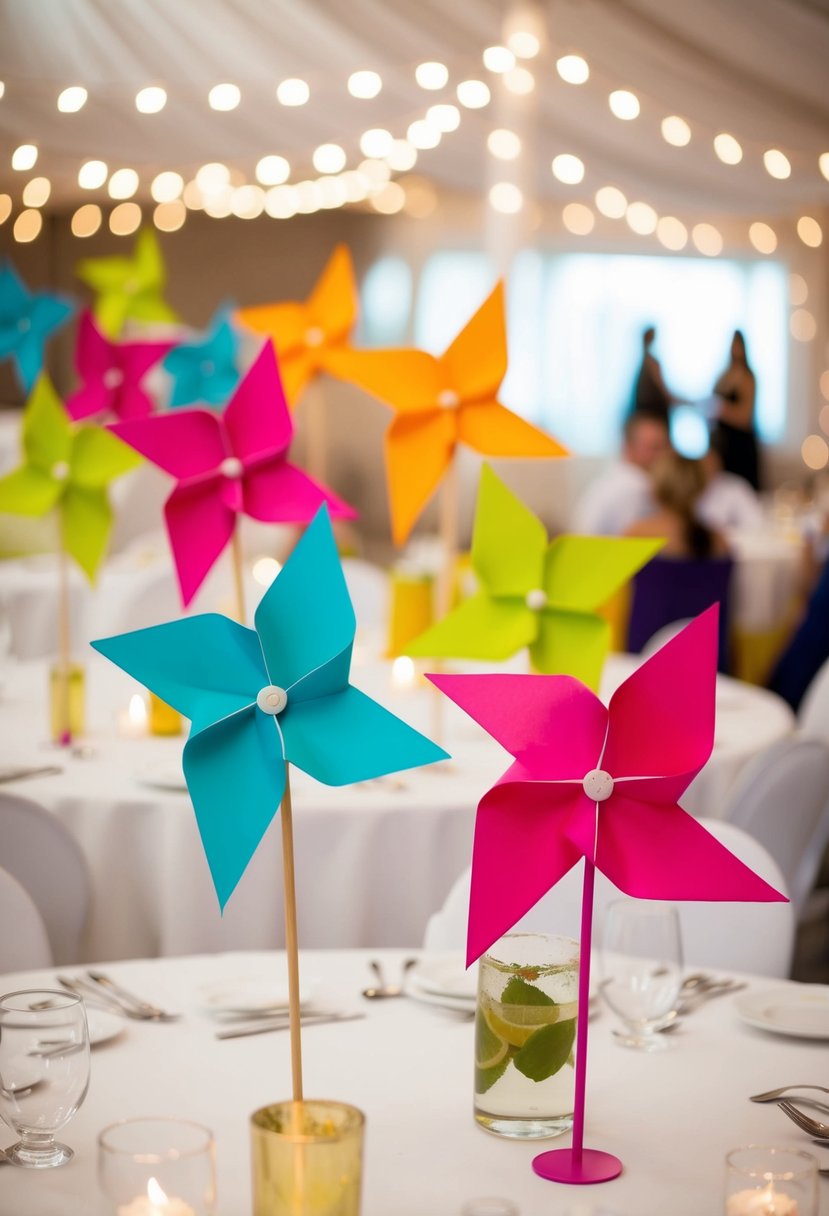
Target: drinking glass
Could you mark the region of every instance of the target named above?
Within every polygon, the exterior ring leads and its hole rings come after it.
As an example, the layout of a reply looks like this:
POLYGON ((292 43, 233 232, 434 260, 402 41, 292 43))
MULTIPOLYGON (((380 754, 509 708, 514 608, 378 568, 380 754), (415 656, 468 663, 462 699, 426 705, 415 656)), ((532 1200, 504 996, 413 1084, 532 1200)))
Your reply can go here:
POLYGON ((16 1164, 30 1168, 46 1168, 62 1165, 73 1158, 73 1150, 55 1140, 55 1133, 69 1121, 83 1102, 89 1083, 89 1042, 85 1009, 81 998, 66 992, 43 990, 15 991, 0 997, 0 1115, 20 1136, 20 1141, 5 1152, 16 1164))
POLYGON ((818 1161, 813 1155, 799 1150, 752 1145, 732 1150, 726 1156, 725 1216, 818 1216, 818 1161))
POLYGON ((625 1046, 643 1050, 664 1049, 669 1040, 655 1031, 675 1005, 681 985, 682 955, 679 917, 675 906, 648 901, 618 900, 608 904, 602 935, 600 990, 608 1005, 625 1022, 625 1031, 615 1033, 618 1042, 625 1046))
POLYGON ((526 933, 503 936, 480 960, 476 1011, 474 1117, 481 1127, 503 1137, 531 1139, 559 1135, 572 1127, 575 1081, 575 1040, 578 1005, 579 945, 573 939, 526 933))
POLYGON ((356 1107, 333 1101, 307 1100, 302 1102, 285 1101, 261 1108, 251 1118, 253 1187, 253 1216, 360 1216, 364 1116, 356 1107))
POLYGON ((140 1117, 121 1121, 105 1128, 98 1136, 98 1180, 103 1193, 116 1205, 117 1216, 202 1216, 214 1216, 216 1199, 214 1142, 212 1133, 200 1124, 170 1117, 140 1117))

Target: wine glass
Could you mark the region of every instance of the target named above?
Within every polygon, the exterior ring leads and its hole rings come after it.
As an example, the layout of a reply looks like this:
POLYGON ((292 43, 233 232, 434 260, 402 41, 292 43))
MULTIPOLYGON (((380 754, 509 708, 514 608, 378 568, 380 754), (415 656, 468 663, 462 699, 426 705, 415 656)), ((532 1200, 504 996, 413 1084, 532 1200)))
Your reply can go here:
POLYGON ((602 973, 601 992, 608 1005, 625 1022, 625 1031, 615 1033, 618 1042, 625 1046, 645 1050, 658 1050, 666 1047, 666 1038, 657 1034, 656 1029, 675 1005, 681 985, 682 953, 678 912, 674 906, 650 901, 617 900, 608 904, 602 937, 601 969, 602 973))
POLYGON ((16 991, 0 997, 0 1115, 20 1136, 20 1141, 5 1152, 18 1165, 30 1168, 47 1168, 61 1165, 73 1159, 73 1150, 55 1140, 55 1133, 73 1117, 87 1094, 90 1065, 88 1031, 84 1004, 80 998, 71 993, 46 990, 16 991))

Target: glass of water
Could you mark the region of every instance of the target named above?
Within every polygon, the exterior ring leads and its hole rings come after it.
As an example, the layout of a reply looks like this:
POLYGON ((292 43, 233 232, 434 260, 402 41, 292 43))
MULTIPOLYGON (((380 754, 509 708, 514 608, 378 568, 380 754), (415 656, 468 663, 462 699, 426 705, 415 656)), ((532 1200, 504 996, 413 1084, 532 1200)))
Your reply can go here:
POLYGON ((677 1001, 681 983, 682 955, 679 916, 674 906, 652 901, 618 900, 608 904, 602 935, 600 990, 609 1007, 622 1019, 625 1029, 614 1033, 620 1045, 642 1050, 659 1050, 667 1046, 667 1039, 656 1032, 677 1001))

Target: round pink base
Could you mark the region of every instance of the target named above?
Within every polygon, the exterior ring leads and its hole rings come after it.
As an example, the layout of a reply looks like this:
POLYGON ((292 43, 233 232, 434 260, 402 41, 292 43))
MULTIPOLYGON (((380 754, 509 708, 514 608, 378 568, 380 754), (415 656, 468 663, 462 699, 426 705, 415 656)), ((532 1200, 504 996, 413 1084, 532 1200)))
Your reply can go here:
POLYGON ((616 1156, 599 1150, 583 1149, 579 1161, 574 1158, 572 1149, 566 1148, 544 1152, 534 1158, 532 1164, 534 1172, 541 1177, 553 1181, 575 1185, 587 1185, 610 1181, 622 1173, 622 1163, 616 1156))

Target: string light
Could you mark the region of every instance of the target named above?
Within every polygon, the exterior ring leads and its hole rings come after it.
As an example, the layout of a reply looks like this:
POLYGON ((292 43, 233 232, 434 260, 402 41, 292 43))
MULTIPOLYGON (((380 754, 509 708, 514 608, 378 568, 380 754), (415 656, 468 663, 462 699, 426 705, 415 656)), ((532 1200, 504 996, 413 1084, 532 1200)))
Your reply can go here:
POLYGON ((160 231, 171 232, 179 230, 186 221, 187 209, 180 199, 159 203, 155 208, 153 214, 153 223, 160 231))
POLYGON ((81 238, 86 238, 93 235, 100 228, 102 220, 102 212, 100 206, 91 203, 82 205, 74 213, 71 220, 71 230, 74 236, 81 238))
POLYGON ((829 152, 820 154, 818 163, 821 174, 829 181, 829 152))
POLYGON ((661 123, 661 133, 664 141, 673 146, 680 147, 687 146, 691 139, 691 128, 685 119, 676 115, 671 115, 664 118, 661 123))
POLYGON ((627 209, 627 198, 621 190, 613 186, 605 186, 596 191, 595 199, 597 208, 601 214, 608 218, 615 219, 623 218, 627 209))
POLYGON ((486 48, 483 53, 482 57, 485 68, 494 74, 502 74, 508 72, 515 67, 516 61, 514 53, 505 46, 496 45, 486 48))
POLYGON ((471 79, 459 83, 456 90, 457 99, 463 106, 469 109, 480 109, 488 105, 491 99, 491 93, 487 84, 481 80, 471 79))
POLYGON ((658 219, 656 227, 657 238, 664 247, 673 252, 681 250, 688 244, 688 232, 686 226, 675 216, 663 216, 658 219))
POLYGON ((108 175, 108 167, 105 162, 98 160, 91 160, 84 163, 81 167, 78 174, 78 185, 84 189, 97 189, 104 185, 108 175))
POLYGON ((540 53, 541 47, 540 37, 528 30, 518 29, 511 33, 507 40, 509 49, 519 58, 530 59, 535 57, 540 53))
POLYGON ((344 168, 347 160, 346 154, 342 146, 332 143, 319 145, 313 153, 312 162, 315 169, 320 173, 336 173, 344 168))
POLYGON ((378 72, 367 70, 361 70, 353 73, 348 77, 347 88, 349 93, 354 97, 360 99, 371 99, 377 96, 382 88, 382 80, 378 72))
POLYGON ((818 248, 822 243, 823 235, 821 226, 817 220, 810 216, 804 215, 799 218, 797 222, 797 233, 801 241, 810 248, 818 248))
POLYGON ((516 66, 503 74, 504 85, 508 91, 516 95, 522 96, 530 94, 535 89, 535 78, 532 72, 521 66, 516 66))
POLYGON ((808 287, 806 281, 800 274, 792 273, 789 277, 789 298, 791 306, 799 306, 806 303, 808 296, 808 287))
POLYGON ((186 182, 183 192, 182 199, 187 210, 202 210, 204 204, 202 192, 196 179, 186 182))
POLYGON ((85 87, 79 86, 70 86, 61 91, 57 99, 57 108, 60 112, 67 113, 74 113, 80 111, 85 104, 88 98, 88 93, 85 87))
POLYGON ((417 150, 405 139, 395 139, 385 157, 390 168, 399 172, 405 172, 413 168, 417 160, 417 150))
POLYGON ((265 205, 265 212, 273 218, 280 219, 291 218, 297 212, 296 195, 292 186, 280 185, 271 188, 266 192, 265 205))
POLYGON ((829 461, 829 446, 824 438, 813 433, 803 441, 801 452, 802 458, 807 467, 814 470, 819 470, 825 467, 829 461))
POLYGON ((501 160, 512 160, 518 157, 521 151, 521 138, 514 132, 504 128, 499 128, 491 131, 487 139, 487 146, 491 155, 501 160))
POLYGON ((713 143, 715 152, 720 161, 728 165, 736 165, 743 159, 743 149, 737 139, 728 133, 720 133, 714 137, 713 143))
POLYGON ((139 183, 138 173, 132 168, 122 168, 114 172, 110 178, 108 185, 108 192, 111 198, 118 200, 130 199, 137 191, 139 183))
POLYGON ((441 139, 441 132, 424 120, 417 120, 410 124, 407 130, 407 141, 418 150, 425 150, 437 147, 441 139))
POLYGON ((699 252, 708 257, 716 257, 723 249, 723 239, 717 228, 707 223, 697 223, 692 230, 692 241, 699 252))
POLYGON ((431 106, 427 111, 425 121, 434 126, 442 133, 450 133, 459 127, 461 119, 460 112, 456 106, 444 103, 431 106))
POLYGON ((574 202, 566 205, 562 211, 562 220, 566 229, 574 235, 588 235, 593 229, 595 225, 595 217, 593 211, 586 204, 574 202))
POLYGON ((18 171, 27 171, 34 167, 38 157, 38 150, 36 146, 31 144, 24 144, 17 147, 12 154, 11 163, 12 169, 18 171))
POLYGON ((612 113, 618 118, 624 121, 630 121, 636 119, 640 112, 640 104, 637 96, 628 90, 615 90, 609 94, 608 103, 612 113))
POLYGON ((790 331, 793 338, 800 342, 810 342, 815 338, 817 331, 817 325, 814 315, 808 310, 804 308, 798 308, 793 311, 790 318, 790 331))
POLYGON ((240 186, 232 191, 230 205, 232 214, 241 219, 255 219, 264 212, 265 194, 261 186, 249 184, 240 186))
POLYGON ((447 84, 449 76, 447 67, 440 62, 430 61, 419 64, 415 71, 415 78, 418 85, 425 90, 433 91, 441 89, 447 84))
POLYGON ((12 209, 12 201, 11 196, 5 193, 0 193, 0 224, 3 224, 10 216, 12 209))
POLYGON ((496 211, 503 214, 516 214, 521 211, 524 204, 523 194, 519 187, 513 183, 507 182, 497 182, 492 185, 488 193, 488 199, 491 207, 496 211))
POLYGON ((766 170, 770 176, 779 180, 785 180, 791 175, 791 165, 789 160, 781 150, 777 149, 770 149, 763 153, 763 160, 766 170))
POLYGON ((114 208, 109 217, 109 228, 114 235, 121 236, 130 235, 138 229, 141 223, 142 215, 140 206, 133 202, 123 202, 114 208))
POLYGON ((829 406, 823 406, 820 411, 818 418, 820 426, 824 433, 829 434, 829 406))
POLYGON ((276 89, 276 96, 279 103, 287 107, 298 107, 307 103, 310 96, 310 90, 308 84, 300 78, 289 78, 282 81, 276 89))
POLYGON ((381 214, 395 214, 402 210, 405 203, 406 197, 404 188, 398 182, 389 182, 375 195, 370 200, 372 207, 381 214))
POLYGON ((157 175, 151 183, 150 192, 154 201, 162 205, 177 200, 181 195, 184 188, 184 182, 181 175, 172 171, 166 171, 157 175))
POLYGON ((772 254, 777 248, 777 237, 775 231, 766 223, 758 221, 751 224, 749 228, 749 239, 754 248, 759 252, 766 255, 772 254))
POLYGON ((2 99, 5 93, 5 83, 0 80, 0 99, 2 99))
POLYGON ((14 239, 20 243, 27 243, 35 240, 42 228, 42 216, 40 211, 36 209, 29 209, 21 212, 17 217, 14 223, 13 230, 14 239))
POLYGON ((562 80, 573 85, 580 85, 586 83, 590 74, 589 67, 585 59, 575 54, 569 54, 559 58, 556 63, 556 69, 562 80))
POLYGON ((238 86, 228 83, 222 83, 212 87, 208 94, 208 103, 213 110, 223 112, 232 111, 240 105, 241 95, 238 86))
POLYGON ((553 159, 551 167, 553 175, 561 182, 565 184, 578 184, 583 180, 585 171, 584 163, 577 156, 567 153, 558 155, 553 159))
POLYGON ((820 379, 820 389, 823 396, 829 402, 829 370, 822 372, 820 379))
POLYGON ((136 94, 135 101, 136 108, 140 113, 151 114, 158 113, 165 107, 167 100, 167 92, 159 86, 150 86, 142 89, 136 94))
POLYGON ((255 176, 262 185, 269 186, 278 186, 287 181, 290 175, 290 164, 284 157, 277 155, 266 155, 259 160, 255 168, 255 176))
POLYGON ((200 167, 196 174, 195 180, 200 190, 205 194, 218 192, 230 184, 230 172, 227 166, 218 162, 211 162, 200 167))
POLYGON ((47 202, 51 192, 51 183, 47 177, 37 177, 28 182, 24 188, 22 195, 23 207, 37 208, 42 207, 47 202))
POLYGON ((650 235, 656 230, 658 217, 653 207, 642 201, 634 201, 628 205, 625 218, 632 231, 638 235, 650 235))

